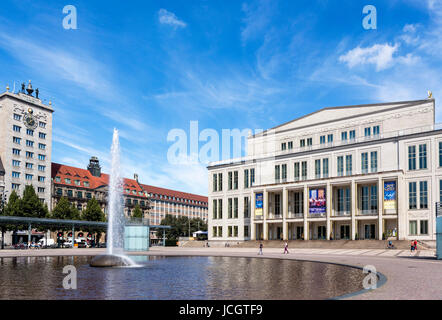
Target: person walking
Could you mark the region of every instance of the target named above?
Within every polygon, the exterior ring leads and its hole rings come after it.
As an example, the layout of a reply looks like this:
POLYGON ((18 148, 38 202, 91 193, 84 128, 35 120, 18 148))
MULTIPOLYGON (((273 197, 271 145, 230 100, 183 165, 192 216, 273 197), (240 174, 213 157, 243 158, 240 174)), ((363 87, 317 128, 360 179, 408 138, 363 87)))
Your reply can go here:
POLYGON ((417 241, 415 238, 414 243, 414 249, 417 253, 417 241))
POLYGON ((288 248, 288 244, 289 243, 285 242, 284 249, 284 254, 287 254, 285 253, 289 254, 288 248))
POLYGON ((411 252, 412 254, 415 248, 414 245, 414 241, 411 241, 411 252))
POLYGON ((258 255, 263 255, 263 250, 262 252, 263 246, 262 242, 260 242, 258 255))

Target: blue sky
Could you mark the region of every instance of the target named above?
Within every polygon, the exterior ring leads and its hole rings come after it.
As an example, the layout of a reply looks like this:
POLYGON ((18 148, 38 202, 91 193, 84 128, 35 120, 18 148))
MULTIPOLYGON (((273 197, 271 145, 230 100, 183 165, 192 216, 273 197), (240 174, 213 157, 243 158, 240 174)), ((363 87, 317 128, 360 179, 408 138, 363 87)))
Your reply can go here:
MULTIPOLYGON (((372 1, 340 0, 308 0, 211 1, 207 0, 165 1, 13 1, 3 0, 0 15, 0 84, 3 88, 32 79, 34 87, 39 87, 42 100, 52 100, 55 110, 53 124, 53 161, 86 168, 90 156, 95 155, 100 158, 105 171, 109 168, 108 156, 114 127, 120 129, 124 175, 131 178, 136 171, 143 183, 207 195, 207 177, 206 164, 189 162, 178 165, 167 163, 167 151, 171 144, 167 139, 168 131, 177 128, 189 131, 190 121, 199 121, 199 131, 209 127, 221 133, 221 129, 266 129, 327 106, 424 99, 431 89, 437 103, 442 91, 442 2, 437 0, 372 1), (362 26, 362 8, 369 3, 377 8, 377 30, 365 30, 362 26), (77 30, 63 29, 63 7, 69 4, 77 8, 77 30)), ((437 107, 437 121, 442 119, 441 109, 437 107)))

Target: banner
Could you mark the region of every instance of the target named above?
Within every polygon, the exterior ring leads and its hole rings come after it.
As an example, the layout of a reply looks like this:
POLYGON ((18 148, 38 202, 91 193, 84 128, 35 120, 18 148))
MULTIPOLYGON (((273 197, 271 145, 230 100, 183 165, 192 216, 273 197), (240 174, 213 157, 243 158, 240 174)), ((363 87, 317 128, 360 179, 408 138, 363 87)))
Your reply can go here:
POLYGON ((262 216, 263 212, 263 193, 256 193, 255 198, 255 216, 262 216))
POLYGON ((396 181, 392 181, 390 182, 384 182, 384 210, 396 210, 396 181))
POLYGON ((310 190, 309 191, 309 213, 312 215, 316 215, 325 214, 326 212, 326 194, 325 189, 312 189, 310 190))

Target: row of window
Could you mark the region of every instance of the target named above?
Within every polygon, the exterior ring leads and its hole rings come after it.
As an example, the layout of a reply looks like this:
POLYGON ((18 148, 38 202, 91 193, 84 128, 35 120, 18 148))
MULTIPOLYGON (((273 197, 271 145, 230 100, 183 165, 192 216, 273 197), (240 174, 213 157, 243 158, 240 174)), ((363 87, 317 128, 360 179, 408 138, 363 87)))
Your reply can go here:
MULTIPOLYGON (((14 136, 13 139, 13 143, 20 145, 22 139, 14 136)), ((34 147, 34 141, 30 140, 26 140, 26 146, 29 147, 34 147)), ((41 143, 38 144, 39 149, 44 150, 46 149, 46 145, 41 143)))
MULTIPOLYGON (((364 137, 378 136, 380 132, 380 126, 374 126, 372 127, 368 127, 364 128, 364 137)), ((356 136, 356 130, 351 130, 347 131, 341 131, 341 140, 344 141, 351 140, 355 140, 356 136)), ((327 135, 321 135, 319 138, 321 144, 329 143, 333 143, 333 134, 329 134, 327 135)), ((307 146, 312 146, 313 142, 313 138, 304 138, 300 140, 300 148, 307 146)), ((281 142, 281 150, 289 150, 293 149, 293 140, 288 142, 281 142)))
MULTIPOLYGON (((227 229, 227 237, 238 237, 238 226, 228 226, 227 229)), ((221 226, 213 226, 212 232, 212 236, 216 238, 217 237, 222 237, 223 235, 223 227, 221 226)), ((244 237, 249 237, 249 226, 244 226, 244 237)))
MULTIPOLYGON (((73 197, 73 190, 67 189, 65 195, 69 197, 73 197)), ((61 188, 57 188, 56 191, 56 195, 59 196, 63 196, 63 191, 61 188)), ((76 193, 76 197, 80 199, 84 198, 83 197, 83 192, 81 191, 77 191, 76 193)), ((92 193, 88 192, 85 193, 86 199, 91 199, 92 197, 92 193)))
MULTIPOLYGON (((21 163, 21 161, 17 160, 12 160, 12 165, 15 167, 20 167, 21 163)), ((28 169, 33 169, 34 164, 26 162, 25 166, 27 170, 28 169)), ((44 172, 46 170, 46 166, 42 165, 38 165, 38 170, 42 172, 44 172)))
MULTIPOLYGON (((19 121, 21 121, 22 117, 21 115, 17 114, 14 113, 13 115, 13 119, 19 121)), ((46 128, 46 124, 45 122, 41 122, 40 120, 39 125, 39 127, 42 128, 46 128)))
MULTIPOLYGON (((12 183, 12 190, 14 190, 18 191, 20 186, 20 184, 14 183, 12 183)), ((37 187, 37 193, 43 193, 45 192, 45 188, 43 187, 37 187)))
MULTIPOLYGON (((255 181, 255 168, 249 169, 244 169, 244 187, 245 189, 249 188, 254 185, 255 181)), ((228 173, 228 190, 237 190, 239 185, 238 184, 238 171, 232 171, 228 173)), ((223 173, 214 173, 212 181, 213 185, 213 191, 215 192, 223 190, 223 173)))
MULTIPOLYGON (((15 155, 20 156, 22 150, 14 148, 12 150, 12 154, 15 155)), ((33 159, 34 157, 34 152, 26 151, 26 158, 33 159)), ((46 156, 41 154, 38 154, 38 159, 44 161, 46 158, 46 156)))
MULTIPOLYGON (((238 217, 238 198, 228 198, 228 219, 237 219, 238 217)), ((212 214, 213 219, 222 219, 223 217, 223 203, 222 199, 213 199, 212 214)), ((245 197, 243 198, 244 208, 244 218, 248 218, 250 215, 250 199, 249 197, 245 197)))
MULTIPOLYGON (((20 178, 21 174, 21 173, 16 171, 12 171, 12 178, 20 178)), ((33 180, 34 175, 26 173, 25 175, 25 179, 28 180, 33 180)), ((38 182, 45 182, 45 177, 43 176, 38 176, 38 182)))

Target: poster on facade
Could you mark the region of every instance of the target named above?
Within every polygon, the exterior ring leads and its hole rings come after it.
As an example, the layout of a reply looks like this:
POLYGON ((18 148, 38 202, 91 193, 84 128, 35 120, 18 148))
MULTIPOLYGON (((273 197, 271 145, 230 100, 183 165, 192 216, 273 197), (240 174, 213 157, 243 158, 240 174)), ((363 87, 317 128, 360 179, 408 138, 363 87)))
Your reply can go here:
POLYGON ((396 181, 392 181, 390 182, 384 182, 384 210, 396 210, 396 181))
POLYGON ((325 214, 326 210, 326 194, 325 189, 310 189, 309 192, 309 211, 310 215, 320 215, 325 214))
POLYGON ((256 193, 255 198, 255 216, 262 216, 263 212, 263 193, 256 193))

